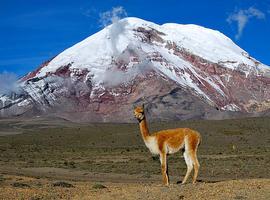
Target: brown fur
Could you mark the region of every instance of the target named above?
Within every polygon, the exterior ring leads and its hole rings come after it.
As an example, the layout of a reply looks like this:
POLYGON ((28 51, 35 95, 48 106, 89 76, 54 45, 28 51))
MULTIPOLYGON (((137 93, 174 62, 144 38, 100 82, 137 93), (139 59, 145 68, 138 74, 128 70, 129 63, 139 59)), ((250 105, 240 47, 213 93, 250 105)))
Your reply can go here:
POLYGON ((154 133, 150 135, 148 129, 143 106, 139 106, 134 109, 134 115, 139 121, 140 129, 142 137, 146 145, 153 154, 159 154, 160 158, 163 181, 165 185, 169 185, 169 181, 167 171, 167 154, 175 153, 184 148, 184 156, 187 166, 187 171, 182 183, 184 184, 187 180, 194 166, 193 184, 195 183, 197 178, 200 165, 197 158, 197 150, 198 146, 201 141, 200 133, 194 130, 187 128, 181 128, 164 130, 154 133))

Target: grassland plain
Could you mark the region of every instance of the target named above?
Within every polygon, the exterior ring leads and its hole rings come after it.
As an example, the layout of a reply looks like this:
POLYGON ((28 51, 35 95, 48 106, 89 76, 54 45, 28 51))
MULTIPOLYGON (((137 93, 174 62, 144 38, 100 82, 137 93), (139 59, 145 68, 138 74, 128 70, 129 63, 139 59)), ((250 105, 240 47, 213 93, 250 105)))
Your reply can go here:
POLYGON ((184 176, 186 168, 181 152, 168 157, 169 173, 172 185, 168 187, 161 186, 161 180, 159 159, 152 156, 142 141, 137 124, 77 124, 59 119, 51 119, 37 118, 35 119, 26 119, 0 120, 0 199, 111 199, 191 199, 198 198, 207 200, 208 194, 216 199, 270 199, 270 118, 252 118, 216 121, 186 121, 150 123, 149 127, 151 132, 163 129, 181 127, 189 127, 197 130, 202 134, 203 140, 198 152, 201 165, 198 184, 194 185, 190 184, 183 186, 177 184, 184 176), (56 186, 55 182, 60 180, 75 187, 56 186), (95 188, 96 183, 102 183, 106 188, 95 188))

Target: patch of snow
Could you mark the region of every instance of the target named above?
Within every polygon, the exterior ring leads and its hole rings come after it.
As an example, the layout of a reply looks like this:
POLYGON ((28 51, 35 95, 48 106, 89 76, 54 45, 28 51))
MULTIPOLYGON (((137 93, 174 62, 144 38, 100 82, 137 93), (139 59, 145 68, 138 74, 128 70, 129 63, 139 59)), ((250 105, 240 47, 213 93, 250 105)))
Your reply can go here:
POLYGON ((225 94, 218 85, 213 82, 215 81, 211 81, 213 80, 209 77, 205 78, 207 79, 203 79, 205 80, 216 90, 223 96, 227 96, 225 94))
POLYGON ((0 101, 4 102, 10 99, 6 96, 4 95, 0 97, 0 101))
POLYGON ((109 93, 114 96, 116 96, 116 97, 121 95, 121 93, 117 93, 112 91, 109 93))
POLYGON ((240 111, 241 110, 237 105, 233 104, 229 104, 227 105, 226 105, 221 108, 222 110, 233 111, 240 111))
POLYGON ((17 104, 19 107, 29 106, 28 105, 30 104, 29 100, 26 99, 17 104))

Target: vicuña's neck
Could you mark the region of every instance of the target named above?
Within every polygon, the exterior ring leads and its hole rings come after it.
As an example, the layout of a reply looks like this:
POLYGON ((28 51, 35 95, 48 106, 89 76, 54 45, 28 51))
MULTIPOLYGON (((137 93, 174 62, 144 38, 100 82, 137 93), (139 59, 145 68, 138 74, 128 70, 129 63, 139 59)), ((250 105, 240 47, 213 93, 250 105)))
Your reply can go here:
POLYGON ((146 141, 149 136, 150 136, 146 121, 145 117, 139 124, 141 133, 142 136, 144 141, 146 141))

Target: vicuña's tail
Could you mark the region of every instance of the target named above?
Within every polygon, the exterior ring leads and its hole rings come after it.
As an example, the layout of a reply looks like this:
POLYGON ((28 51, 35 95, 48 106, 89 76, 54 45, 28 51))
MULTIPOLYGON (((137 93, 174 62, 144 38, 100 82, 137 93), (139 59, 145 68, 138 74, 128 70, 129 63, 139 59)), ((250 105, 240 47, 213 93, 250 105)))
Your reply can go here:
POLYGON ((202 138, 200 133, 196 131, 198 138, 197 148, 198 147, 199 147, 202 142, 202 138))
POLYGON ((202 137, 200 135, 199 140, 199 141, 198 145, 199 147, 202 142, 202 137))

